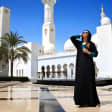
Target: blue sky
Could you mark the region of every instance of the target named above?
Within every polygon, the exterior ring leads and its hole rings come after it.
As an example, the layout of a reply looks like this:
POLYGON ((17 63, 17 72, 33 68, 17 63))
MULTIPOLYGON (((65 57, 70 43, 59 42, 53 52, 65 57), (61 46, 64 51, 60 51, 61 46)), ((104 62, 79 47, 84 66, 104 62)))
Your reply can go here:
MULTIPOLYGON (((101 4, 103 4, 105 15, 111 18, 112 18, 112 0, 57 0, 57 2, 54 8, 54 19, 56 30, 56 46, 57 52, 59 52, 63 51, 65 42, 71 35, 75 35, 79 34, 85 29, 89 29, 93 35, 96 31, 96 27, 99 26, 100 26, 100 18, 101 8, 101 4)), ((11 10, 10 31, 17 32, 21 35, 25 37, 23 38, 27 41, 34 42, 41 44, 42 44, 42 26, 44 19, 44 7, 41 1, 42 0, 0 0, 0 4, 1 6, 5 6, 12 9, 11 10)))

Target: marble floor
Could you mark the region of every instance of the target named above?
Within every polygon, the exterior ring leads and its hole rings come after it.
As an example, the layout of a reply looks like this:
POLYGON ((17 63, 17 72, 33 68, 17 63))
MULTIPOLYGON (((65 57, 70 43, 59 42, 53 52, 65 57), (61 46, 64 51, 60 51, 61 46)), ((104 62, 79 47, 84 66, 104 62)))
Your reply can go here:
POLYGON ((99 108, 94 107, 84 108, 78 108, 74 103, 73 99, 74 87, 72 86, 51 86, 45 85, 33 84, 30 82, 23 83, 19 82, 0 82, 0 112, 112 112, 112 85, 108 86, 101 87, 97 87, 97 91, 101 102, 101 107, 99 108))

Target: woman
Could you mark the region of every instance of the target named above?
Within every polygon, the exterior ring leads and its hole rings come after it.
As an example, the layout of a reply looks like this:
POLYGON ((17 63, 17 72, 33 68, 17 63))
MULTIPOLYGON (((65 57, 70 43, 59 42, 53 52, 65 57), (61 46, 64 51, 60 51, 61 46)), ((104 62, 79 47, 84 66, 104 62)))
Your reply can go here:
POLYGON ((95 69, 93 59, 93 57, 97 57, 98 53, 98 52, 95 45, 91 40, 91 34, 89 30, 84 30, 82 34, 80 35, 78 35, 70 37, 71 40, 74 45, 77 49, 76 66, 76 74, 75 79, 74 96, 74 100, 76 105, 79 105, 79 107, 89 106, 94 107, 100 107, 100 102, 97 95, 95 79, 95 69), (78 40, 78 38, 79 38, 82 37, 82 41, 78 40))

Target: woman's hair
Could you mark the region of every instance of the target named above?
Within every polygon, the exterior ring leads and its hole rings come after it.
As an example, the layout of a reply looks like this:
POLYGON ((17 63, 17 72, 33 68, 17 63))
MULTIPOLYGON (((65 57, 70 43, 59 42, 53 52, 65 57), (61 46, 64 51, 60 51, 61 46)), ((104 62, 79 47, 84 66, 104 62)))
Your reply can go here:
MULTIPOLYGON (((91 40, 91 32, 89 30, 85 30, 82 32, 87 31, 88 33, 88 42, 92 41, 91 40)), ((82 40, 83 42, 83 37, 82 40)))

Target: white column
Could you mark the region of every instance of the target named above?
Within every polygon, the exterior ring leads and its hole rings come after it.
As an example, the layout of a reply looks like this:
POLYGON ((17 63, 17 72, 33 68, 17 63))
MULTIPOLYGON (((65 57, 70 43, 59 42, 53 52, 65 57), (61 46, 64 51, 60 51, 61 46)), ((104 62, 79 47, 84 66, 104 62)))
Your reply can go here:
POLYGON ((47 78, 47 72, 46 74, 47 70, 46 65, 45 67, 45 81, 47 78))
POLYGON ((67 66, 67 79, 71 79, 71 68, 69 67, 69 63, 67 66))
MULTIPOLYGON (((64 79, 64 73, 61 73, 61 79, 64 79)), ((63 65, 61 65, 61 71, 64 71, 63 65)))
POLYGON ((11 76, 11 68, 10 63, 11 63, 9 59, 9 71, 8 76, 11 76))
POLYGON ((52 73, 51 75, 52 70, 50 65, 50 69, 49 73, 50 71, 49 75, 49 79, 51 79, 52 73))
POLYGON ((75 68, 76 66, 74 64, 73 73, 73 78, 71 79, 75 79, 75 68))
MULTIPOLYGON (((58 75, 59 74, 55 73, 55 79, 58 79, 58 75)), ((57 64, 55 69, 56 73, 58 71, 57 66, 57 64)))
MULTIPOLYGON (((50 72, 49 74, 49 78, 47 79, 51 79, 52 74, 50 72)), ((49 72, 53 71, 52 70, 50 65, 50 69, 49 72)))
MULTIPOLYGON (((54 74, 52 69, 49 70, 53 73, 50 74, 51 81, 53 78, 53 76, 54 74)), ((52 67, 51 66, 51 68, 52 68, 52 67)))

